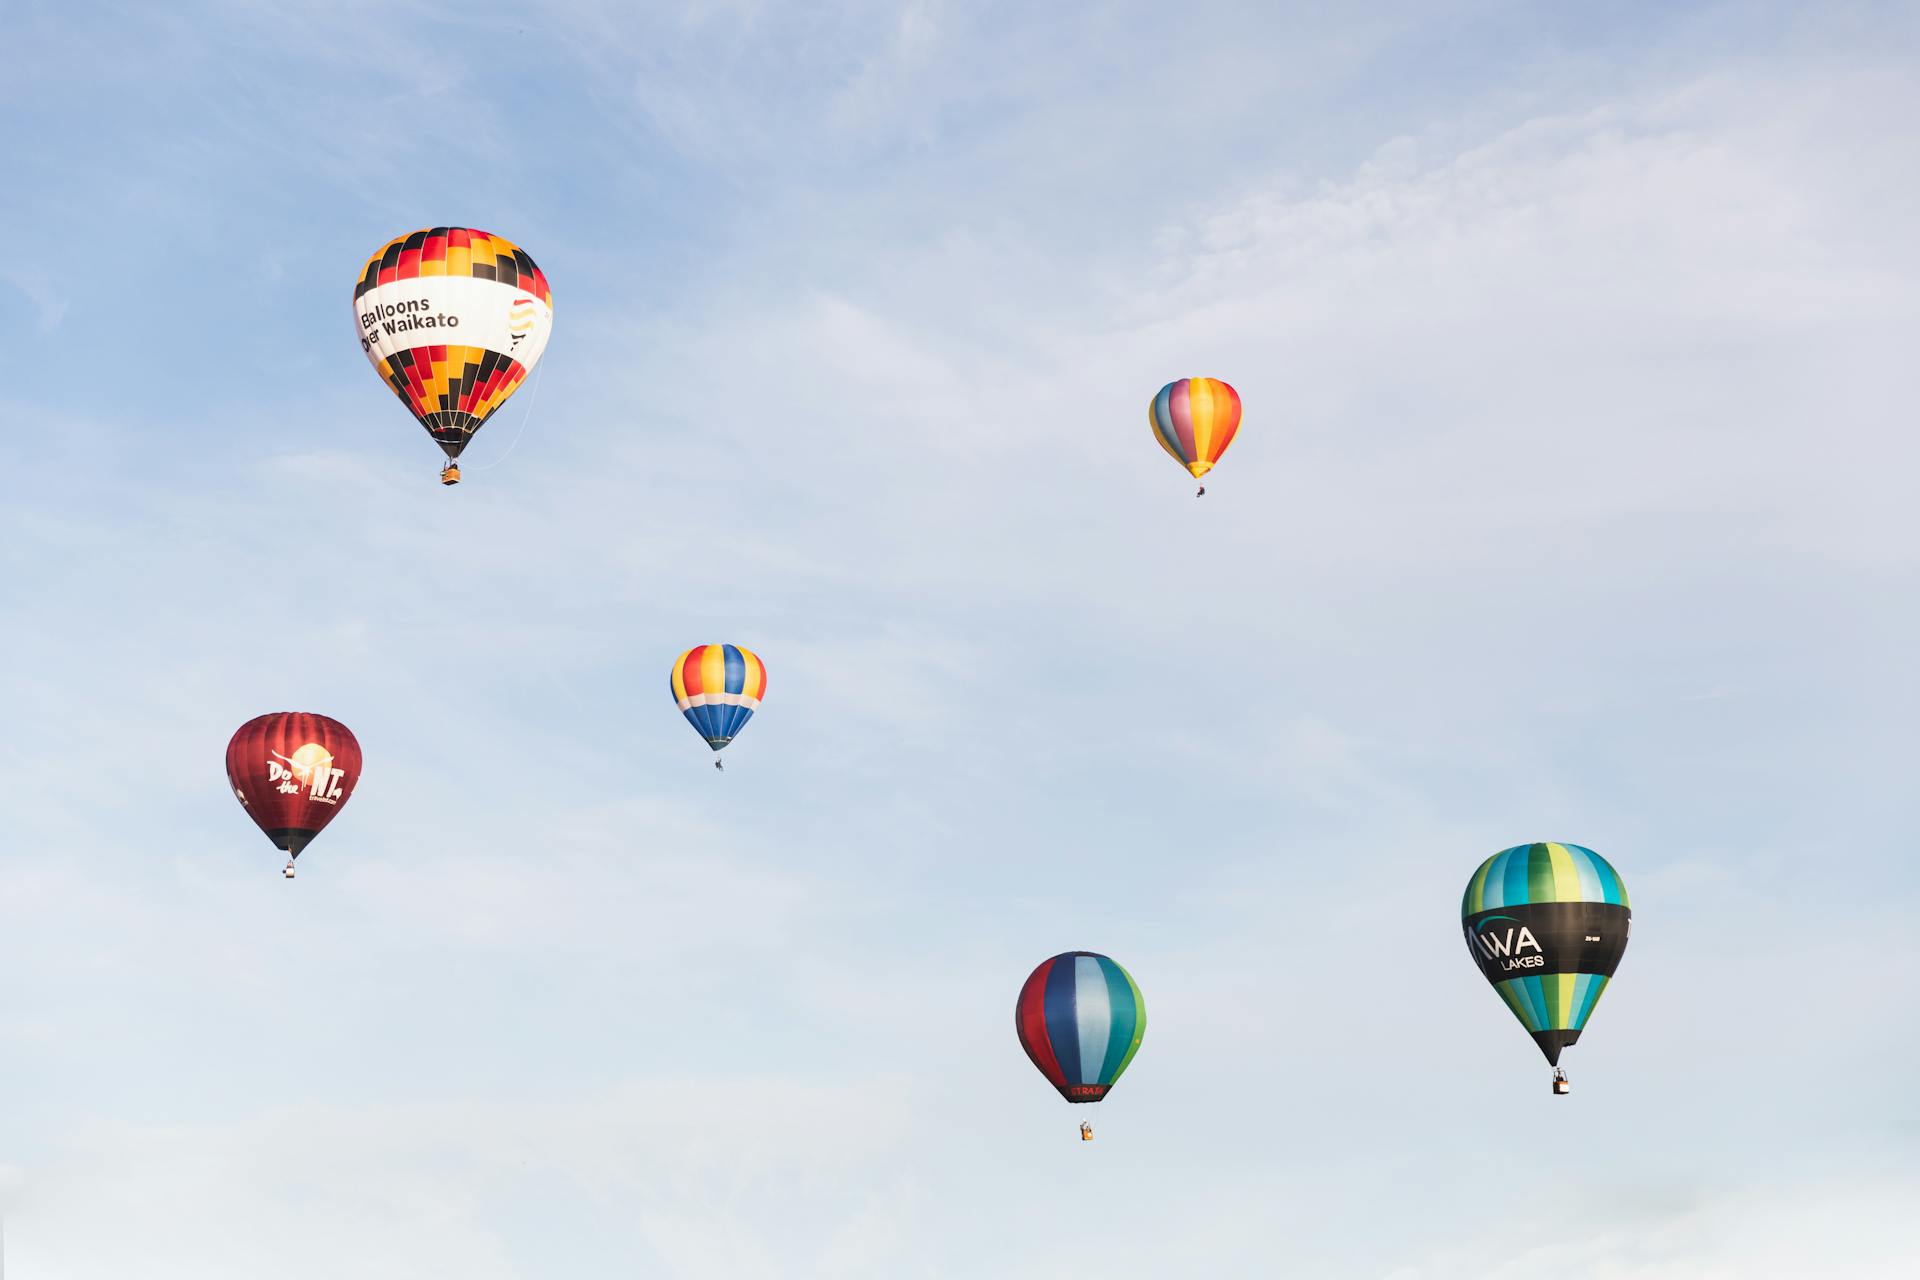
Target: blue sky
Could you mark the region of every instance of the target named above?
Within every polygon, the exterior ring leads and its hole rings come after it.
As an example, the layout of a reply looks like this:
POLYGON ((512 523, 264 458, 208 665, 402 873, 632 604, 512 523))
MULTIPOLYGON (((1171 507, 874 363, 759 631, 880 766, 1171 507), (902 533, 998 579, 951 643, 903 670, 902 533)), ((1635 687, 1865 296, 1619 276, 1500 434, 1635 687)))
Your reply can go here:
POLYGON ((1920 1043, 1910 774, 1916 751, 1912 355, 1920 328, 1920 94, 1911 6, 1376 5, 1363 18, 1283 5, 621 4, 54 5, 3 5, 0 388, 0 712, 0 1085, 9 1262, 21 1278, 1023 1276, 1710 1277, 1903 1275, 1920 1244, 1920 1107, 1902 1086, 1920 1043), (438 454, 356 352, 348 301, 364 257, 398 231, 453 221, 522 243, 553 280, 556 330, 537 382, 477 438, 459 489, 434 484, 438 454), (1487 853, 1532 838, 1592 845, 1633 889, 1635 938, 1555 1101, 1536 1052, 1461 951, 1459 888, 1487 853), (1151 1024, 1091 1147, 1014 1041, 1011 1002, 1033 964, 1070 947, 1110 953, 1140 981, 1151 1024), (338 715, 366 747, 366 780, 291 884, 225 788, 220 757, 235 725, 280 707, 338 715), (719 639, 766 657, 769 700, 717 774, 662 689, 674 653, 719 639), (1143 405, 1164 380, 1204 372, 1241 389, 1247 424, 1202 501, 1150 440, 1143 405))

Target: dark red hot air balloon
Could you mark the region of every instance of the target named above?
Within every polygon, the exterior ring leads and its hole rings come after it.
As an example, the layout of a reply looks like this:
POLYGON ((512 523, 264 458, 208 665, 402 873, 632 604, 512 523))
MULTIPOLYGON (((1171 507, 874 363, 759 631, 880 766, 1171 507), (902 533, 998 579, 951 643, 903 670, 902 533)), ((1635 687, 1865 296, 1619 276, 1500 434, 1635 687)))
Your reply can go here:
POLYGON ((328 825, 351 796, 362 768, 361 750, 353 734, 343 724, 327 716, 298 712, 279 712, 259 716, 240 727, 231 740, 226 755, 227 776, 236 797, 268 838, 291 856, 283 874, 292 879, 295 860, 313 838, 328 825))

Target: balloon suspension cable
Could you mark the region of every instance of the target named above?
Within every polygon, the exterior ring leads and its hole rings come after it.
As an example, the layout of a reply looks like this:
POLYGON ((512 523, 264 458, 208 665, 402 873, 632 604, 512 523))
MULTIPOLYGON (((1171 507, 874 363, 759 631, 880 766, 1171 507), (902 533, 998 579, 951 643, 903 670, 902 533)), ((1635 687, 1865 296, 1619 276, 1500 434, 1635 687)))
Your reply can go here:
POLYGON ((544 366, 544 361, 535 367, 532 385, 529 389, 527 406, 518 430, 508 449, 497 458, 481 466, 470 468, 477 473, 484 472, 498 465, 512 455, 525 433, 536 401, 544 366))

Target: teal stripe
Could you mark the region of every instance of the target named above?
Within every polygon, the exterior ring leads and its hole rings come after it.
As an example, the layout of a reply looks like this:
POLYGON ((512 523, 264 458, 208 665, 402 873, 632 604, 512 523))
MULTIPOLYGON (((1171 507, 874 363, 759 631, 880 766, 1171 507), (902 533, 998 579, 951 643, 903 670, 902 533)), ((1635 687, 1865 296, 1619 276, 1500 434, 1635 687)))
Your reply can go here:
POLYGON ((1607 976, 1600 975, 1581 975, 1588 984, 1583 1001, 1576 1012, 1576 1018, 1572 1028, 1576 1030, 1583 1029, 1588 1018, 1608 984, 1607 976))
POLYGON ((1626 905, 1626 894, 1623 883, 1614 868, 1594 854, 1596 861, 1603 870, 1601 878, 1606 902, 1626 905))
POLYGON ((1107 986, 1111 1016, 1111 1027, 1106 1054, 1095 1079, 1098 1083, 1112 1085, 1133 1044, 1138 1015, 1132 987, 1118 965, 1105 956, 1098 960, 1107 986))
POLYGON ((1594 887, 1586 900, 1598 902, 1617 902, 1618 881, 1607 862, 1590 849, 1578 846, 1569 846, 1569 848, 1577 848, 1593 871, 1594 887))
POLYGON ((1531 975, 1526 979, 1535 1012, 1535 1030, 1549 1029, 1553 1026, 1552 1009, 1541 975, 1531 975))
POLYGON ((1531 901, 1528 892, 1530 846, 1519 846, 1503 852, 1503 906, 1524 905, 1531 901))
POLYGON ((1126 1071, 1142 1043, 1147 1019, 1144 1006, 1144 1000, 1138 985, 1125 970, 1116 964, 1129 989, 1136 1018, 1131 1047, 1115 1069, 1110 1084, 1126 1071))
POLYGON ((1576 1013, 1575 1029, 1582 1029, 1606 986, 1608 979, 1603 975, 1589 974, 1584 976, 1585 984, 1581 1001, 1576 1013))

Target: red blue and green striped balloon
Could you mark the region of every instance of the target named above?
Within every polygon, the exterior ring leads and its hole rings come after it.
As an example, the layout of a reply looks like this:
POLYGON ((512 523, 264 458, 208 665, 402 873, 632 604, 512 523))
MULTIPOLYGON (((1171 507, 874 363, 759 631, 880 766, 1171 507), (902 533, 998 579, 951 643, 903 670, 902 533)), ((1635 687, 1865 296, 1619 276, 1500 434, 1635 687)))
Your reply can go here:
POLYGON ((686 719, 716 752, 728 745, 758 709, 766 689, 766 667, 754 652, 731 644, 696 645, 676 658, 670 673, 670 690, 686 719))
POLYGON ((1102 1100, 1133 1060, 1144 1034, 1146 1015, 1140 989, 1128 973, 1112 959, 1093 952, 1077 951, 1060 954, 1041 963, 1024 983, 1016 1007, 1016 1030, 1024 1051, 1049 1082, 1071 1103, 1090 1103, 1102 1100))

